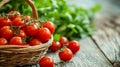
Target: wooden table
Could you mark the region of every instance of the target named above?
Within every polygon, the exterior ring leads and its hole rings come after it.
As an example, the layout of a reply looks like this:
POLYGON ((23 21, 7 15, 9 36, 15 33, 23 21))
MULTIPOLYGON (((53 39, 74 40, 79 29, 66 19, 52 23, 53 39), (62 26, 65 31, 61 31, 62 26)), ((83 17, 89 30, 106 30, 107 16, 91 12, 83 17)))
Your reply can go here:
MULTIPOLYGON (((62 64, 55 65, 55 67, 120 67, 120 34, 119 36, 120 28, 120 18, 118 17, 104 17, 97 19, 92 22, 97 26, 97 29, 95 30, 93 35, 89 37, 84 38, 80 40, 79 41, 79 42, 81 46, 81 48, 79 52, 75 55, 74 55, 73 59, 69 62, 65 64, 61 63, 62 64)), ((54 53, 48 53, 47 55, 53 58, 55 62, 59 62, 60 61, 58 57, 58 52, 54 53)), ((23 66, 26 67, 40 67, 37 63, 36 65, 28 66, 23 66)))

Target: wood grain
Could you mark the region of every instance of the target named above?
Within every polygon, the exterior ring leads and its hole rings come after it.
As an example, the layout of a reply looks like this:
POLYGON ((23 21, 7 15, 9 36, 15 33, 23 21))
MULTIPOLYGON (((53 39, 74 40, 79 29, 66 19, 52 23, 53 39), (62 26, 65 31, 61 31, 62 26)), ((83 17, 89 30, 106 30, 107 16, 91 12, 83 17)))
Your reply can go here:
MULTIPOLYGON (((65 64, 61 63, 57 65, 54 66, 57 67, 112 67, 111 63, 108 62, 108 61, 103 55, 93 42, 90 38, 86 38, 84 39, 83 39, 79 41, 81 45, 81 50, 75 55, 74 55, 73 59, 69 62, 65 64)), ((54 53, 48 53, 47 55, 53 58, 54 58, 55 63, 56 62, 59 62, 60 60, 58 56, 58 52, 54 53)))
POLYGON ((108 59, 112 62, 115 67, 120 67, 120 34, 119 36, 118 32, 114 31, 113 29, 107 28, 100 28, 102 29, 97 30, 93 36, 92 36, 95 41, 99 47, 108 59))

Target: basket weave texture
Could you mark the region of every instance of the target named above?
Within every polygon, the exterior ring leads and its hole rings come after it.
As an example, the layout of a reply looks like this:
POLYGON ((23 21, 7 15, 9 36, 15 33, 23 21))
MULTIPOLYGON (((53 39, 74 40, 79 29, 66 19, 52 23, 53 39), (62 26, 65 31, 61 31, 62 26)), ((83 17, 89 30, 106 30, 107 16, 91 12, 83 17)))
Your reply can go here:
POLYGON ((0 67, 9 67, 20 66, 27 65, 36 64, 39 60, 41 57, 45 55, 48 49, 48 48, 52 42, 53 41, 53 37, 51 37, 51 39, 47 42, 39 45, 33 46, 20 46, 12 45, 0 46, 0 67))
MULTIPOLYGON (((49 46, 50 46, 53 41, 53 37, 52 35, 48 42, 38 45, 34 46, 24 46, 10 45, 4 45, 0 46, 0 67, 11 67, 18 66, 29 65, 36 64, 39 60, 41 57, 45 55, 47 51, 49 46)), ((34 6, 34 5, 31 0, 25 0, 30 6, 32 9, 33 13, 33 17, 36 19, 38 19, 38 15, 35 7, 34 6)), ((1 6, 9 1, 10 0, 2 0, 4 1, 0 2, 0 8, 1 6), (1 4, 2 2, 2 5, 1 4)))

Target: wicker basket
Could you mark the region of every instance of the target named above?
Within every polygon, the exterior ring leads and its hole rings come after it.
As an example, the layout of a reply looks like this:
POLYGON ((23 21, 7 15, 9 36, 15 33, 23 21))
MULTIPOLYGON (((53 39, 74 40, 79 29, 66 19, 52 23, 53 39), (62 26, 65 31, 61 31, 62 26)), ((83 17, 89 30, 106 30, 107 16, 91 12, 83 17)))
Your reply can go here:
MULTIPOLYGON (((9 67, 20 66, 27 65, 36 64, 42 56, 44 56, 48 49, 48 48, 52 42, 53 41, 53 37, 51 35, 51 39, 47 42, 39 45, 33 46, 22 46, 8 45, 0 46, 0 67, 9 67)), ((25 1, 29 3, 28 4, 32 7, 33 13, 33 17, 37 19, 38 19, 38 16, 35 8, 34 7, 34 6, 31 1, 32 0, 27 0, 25 1)))

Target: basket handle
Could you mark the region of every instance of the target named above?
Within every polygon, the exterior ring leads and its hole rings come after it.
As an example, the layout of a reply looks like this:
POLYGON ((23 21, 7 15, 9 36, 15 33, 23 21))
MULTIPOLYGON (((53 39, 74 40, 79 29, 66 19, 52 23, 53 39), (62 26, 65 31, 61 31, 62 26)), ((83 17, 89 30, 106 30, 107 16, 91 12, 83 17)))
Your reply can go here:
POLYGON ((9 2, 11 0, 3 0, 0 2, 0 6, 1 8, 4 4, 9 2))
POLYGON ((25 0, 30 6, 32 9, 33 18, 38 19, 38 14, 36 9, 32 1, 30 0, 25 0))

